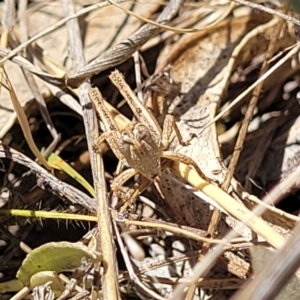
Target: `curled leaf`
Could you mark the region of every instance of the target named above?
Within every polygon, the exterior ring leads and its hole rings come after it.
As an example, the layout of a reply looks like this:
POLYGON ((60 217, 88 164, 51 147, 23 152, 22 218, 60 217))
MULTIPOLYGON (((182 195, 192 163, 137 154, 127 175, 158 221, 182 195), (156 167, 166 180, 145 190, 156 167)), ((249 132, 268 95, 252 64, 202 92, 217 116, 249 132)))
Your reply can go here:
POLYGON ((39 286, 48 284, 51 288, 51 289, 55 294, 57 296, 61 295, 65 288, 62 282, 58 276, 56 272, 50 271, 43 271, 41 272, 36 273, 31 277, 30 282, 30 287, 33 288, 37 286, 39 286))

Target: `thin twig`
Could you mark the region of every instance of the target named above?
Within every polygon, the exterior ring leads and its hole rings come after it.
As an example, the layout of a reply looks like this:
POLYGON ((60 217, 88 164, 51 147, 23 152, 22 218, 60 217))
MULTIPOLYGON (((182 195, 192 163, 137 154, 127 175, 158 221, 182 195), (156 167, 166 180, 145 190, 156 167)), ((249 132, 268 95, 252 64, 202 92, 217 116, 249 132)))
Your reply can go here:
POLYGON ((299 45, 298 43, 289 48, 292 49, 287 53, 285 57, 284 57, 279 61, 262 76, 255 82, 237 97, 227 106, 225 110, 222 111, 209 122, 204 126, 202 130, 204 130, 213 124, 221 118, 226 112, 230 110, 241 101, 258 85, 274 73, 275 69, 276 70, 295 55, 299 52, 300 44, 299 45))
POLYGON ((257 3, 244 0, 230 0, 237 3, 243 5, 250 7, 254 9, 260 10, 262 11, 276 16, 294 24, 298 26, 300 26, 300 20, 277 11, 273 9, 257 3))
MULTIPOLYGON (((94 182, 96 197, 98 200, 98 224, 100 235, 100 240, 101 250, 103 254, 103 264, 104 270, 102 280, 102 286, 103 298, 110 300, 116 300, 120 299, 120 295, 117 277, 117 264, 115 255, 116 249, 114 242, 111 215, 109 211, 106 194, 106 185, 104 173, 103 159, 101 154, 96 155, 92 148, 94 141, 99 134, 97 120, 87 93, 90 89, 90 84, 87 82, 80 86, 78 90, 80 102, 83 108, 83 115, 89 150, 91 159, 91 166, 94 182)), ((74 58, 73 63, 73 67, 75 71, 85 66, 85 61, 84 57, 79 25, 77 19, 68 21, 67 26, 71 53, 71 57, 74 58)), ((71 0, 62 0, 64 11, 66 16, 74 14, 75 9, 71 0)))
MULTIPOLYGON (((222 185, 223 190, 228 190, 230 183, 234 173, 235 168, 239 159, 247 133, 248 127, 252 118, 255 109, 263 86, 263 82, 260 82, 254 89, 248 106, 246 111, 244 121, 243 119, 242 125, 240 129, 233 152, 225 179, 222 185)), ((265 56, 265 58, 260 71, 259 77, 263 76, 266 72, 268 68, 268 62, 272 57, 274 53, 277 40, 281 32, 284 21, 281 19, 278 21, 276 20, 277 25, 272 36, 267 50, 265 56)))

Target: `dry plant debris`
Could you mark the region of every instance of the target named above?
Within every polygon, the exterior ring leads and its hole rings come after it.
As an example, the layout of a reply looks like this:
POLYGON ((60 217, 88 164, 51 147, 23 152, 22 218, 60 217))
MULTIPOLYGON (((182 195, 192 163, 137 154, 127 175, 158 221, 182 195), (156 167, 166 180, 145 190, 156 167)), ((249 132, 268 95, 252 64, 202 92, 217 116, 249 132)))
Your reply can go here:
POLYGON ((1 5, 2 29, 0 52, 1 73, 0 132, 0 299, 27 299, 30 293, 33 299, 231 299, 250 299, 256 290, 263 291, 254 299, 265 299, 263 295, 275 297, 297 299, 299 275, 296 266, 300 250, 291 248, 297 241, 299 214, 299 74, 299 13, 297 3, 280 3, 274 0, 259 3, 242 0, 228 1, 195 1, 171 0, 164 3, 154 1, 149 4, 131 1, 61 1, 5 1, 1 5), (65 253, 68 247, 76 252, 76 263, 70 272, 62 273, 66 265, 59 261, 58 251, 65 253), (273 276, 268 270, 267 247, 273 248, 283 275, 273 276), (43 264, 43 273, 38 271, 39 259, 33 253, 57 255, 55 262, 43 264), (290 276, 292 280, 286 289, 279 291, 290 276), (283 253, 292 253, 286 265, 283 253), (59 159, 54 163, 50 158, 52 152, 59 159), (277 281, 272 288, 263 284, 277 281), (18 274, 23 274, 21 282, 17 281, 18 274))

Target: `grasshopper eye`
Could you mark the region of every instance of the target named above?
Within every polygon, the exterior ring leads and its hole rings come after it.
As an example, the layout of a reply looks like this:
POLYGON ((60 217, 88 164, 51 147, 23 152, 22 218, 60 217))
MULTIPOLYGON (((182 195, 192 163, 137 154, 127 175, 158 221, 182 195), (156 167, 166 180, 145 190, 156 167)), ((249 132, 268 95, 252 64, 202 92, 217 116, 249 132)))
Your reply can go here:
POLYGON ((127 133, 123 132, 118 140, 118 146, 120 150, 120 152, 124 154, 124 155, 128 155, 130 153, 130 149, 133 144, 134 146, 134 141, 129 137, 127 133))
POLYGON ((129 136, 126 132, 123 132, 121 136, 121 142, 124 143, 131 145, 134 145, 134 141, 129 136))
POLYGON ((151 134, 147 126, 146 126, 142 124, 137 124, 134 129, 134 133, 137 140, 137 141, 141 142, 142 141, 147 141, 145 142, 150 143, 152 140, 151 134))

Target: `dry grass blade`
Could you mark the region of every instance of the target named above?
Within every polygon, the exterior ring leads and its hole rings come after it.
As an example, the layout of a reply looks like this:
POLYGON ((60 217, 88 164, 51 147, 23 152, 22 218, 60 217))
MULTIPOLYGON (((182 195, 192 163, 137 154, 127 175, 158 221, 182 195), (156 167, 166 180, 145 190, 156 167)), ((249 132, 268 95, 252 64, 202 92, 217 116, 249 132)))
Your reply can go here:
MULTIPOLYGON (((58 78, 58 77, 48 73, 42 71, 26 59, 20 56, 16 55, 17 56, 12 57, 11 61, 15 63, 19 66, 38 76, 39 77, 49 83, 58 86, 65 86, 64 79, 65 78, 58 78)), ((2 57, 7 55, 11 52, 9 50, 2 47, 0 47, 0 56, 2 57)))
MULTIPOLYGON (((84 81, 88 79, 92 76, 117 65, 125 61, 152 37, 159 33, 160 29, 156 26, 150 24, 146 24, 140 28, 137 32, 130 36, 127 40, 120 43, 117 46, 110 49, 86 66, 79 71, 73 76, 67 79, 67 84, 72 87, 77 87, 84 81)), ((157 20, 158 24, 159 22, 165 23, 171 20, 178 12, 180 8, 184 2, 184 0, 171 0, 160 15, 157 20)))
MULTIPOLYGON (((27 70, 22 68, 23 73, 25 78, 32 93, 34 97, 38 103, 38 107, 45 122, 49 131, 53 137, 53 141, 50 145, 44 152, 44 157, 48 157, 48 156, 56 147, 59 142, 61 137, 57 132, 53 123, 42 94, 39 89, 38 85, 33 75, 27 70)), ((27 18, 21 16, 25 15, 27 5, 26 1, 21 1, 18 13, 20 20, 20 30, 21 42, 26 42, 28 39, 28 29, 27 18)), ((31 56, 27 50, 24 56, 29 57, 31 56)), ((13 37, 12 40, 18 40, 13 33, 11 33, 13 37)))
MULTIPOLYGON (((120 294, 117 279, 117 266, 115 252, 115 245, 113 237, 112 222, 108 207, 108 203, 106 195, 106 186, 104 174, 104 169, 102 156, 99 152, 98 156, 91 150, 94 138, 91 134, 94 131, 95 136, 99 132, 95 117, 95 113, 91 110, 85 108, 90 104, 90 100, 88 96, 88 91, 90 87, 89 83, 84 83, 79 88, 79 96, 82 107, 84 107, 83 114, 89 149, 90 149, 91 165, 93 175, 95 191, 98 202, 98 211, 97 209, 99 231, 100 231, 100 249, 103 254, 103 266, 104 270, 102 280, 102 290, 104 298, 112 300, 116 300, 120 299, 120 294)), ((70 40, 70 44, 73 54, 74 60, 73 64, 75 70, 84 67, 85 63, 78 21, 74 19, 67 23, 70 40)), ((74 14, 75 10, 72 1, 64 0, 63 4, 66 16, 74 14)))
MULTIPOLYGON (((258 101, 261 91, 263 87, 263 82, 262 82, 256 86, 253 91, 251 99, 248 105, 244 120, 243 120, 236 143, 228 169, 225 179, 222 185, 223 190, 228 190, 235 169, 241 153, 249 125, 258 101)), ((269 46, 266 53, 263 64, 260 71, 259 77, 263 76, 266 72, 268 68, 268 60, 271 59, 274 54, 275 49, 275 45, 279 37, 283 27, 283 20, 280 20, 279 26, 276 27, 275 32, 270 41, 269 46)), ((252 174, 251 173, 249 177, 250 179, 252 174)))
POLYGON ((269 242, 273 247, 278 248, 282 247, 284 243, 285 239, 271 227, 263 220, 234 199, 220 188, 212 184, 208 184, 206 181, 199 177, 195 171, 189 168, 182 163, 173 163, 172 168, 193 186, 201 191, 210 197, 218 204, 227 212, 231 215, 245 224, 255 232, 269 242))
POLYGON ((279 61, 254 83, 243 92, 226 107, 226 109, 221 112, 215 117, 207 124, 206 123, 205 128, 209 127, 210 126, 221 118, 225 113, 231 109, 236 105, 249 93, 257 86, 265 80, 277 69, 292 57, 299 52, 299 48, 300 48, 299 44, 295 44, 292 48, 286 55, 286 56, 279 61))
POLYGON ((224 13, 218 20, 211 24, 202 28, 177 28, 170 26, 165 25, 157 22, 155 22, 147 18, 145 18, 119 5, 116 1, 110 0, 107 1, 119 8, 125 12, 129 15, 131 15, 145 22, 146 23, 154 25, 158 27, 159 28, 172 31, 176 33, 193 33, 206 30, 215 26, 218 24, 228 16, 231 12, 235 5, 231 2, 228 8, 224 13))
POLYGON ((225 246, 229 244, 226 241, 219 239, 206 238, 205 236, 200 236, 202 235, 198 232, 190 228, 185 229, 185 228, 186 227, 173 224, 169 224, 165 222, 161 221, 149 220, 142 220, 144 221, 126 219, 124 220, 119 217, 115 212, 112 212, 113 216, 115 220, 123 223, 129 225, 133 225, 145 227, 154 228, 158 230, 162 230, 176 234, 176 235, 185 237, 190 238, 196 241, 204 242, 208 242, 214 244, 221 244, 225 246))
POLYGON ((19 102, 19 101, 11 84, 9 78, 8 80, 6 72, 3 66, 2 68, 5 82, 5 86, 2 82, 2 86, 3 86, 9 91, 12 103, 17 114, 18 119, 26 140, 32 152, 43 165, 46 169, 51 170, 51 168, 44 157, 38 149, 32 137, 30 128, 25 114, 22 107, 19 102))

